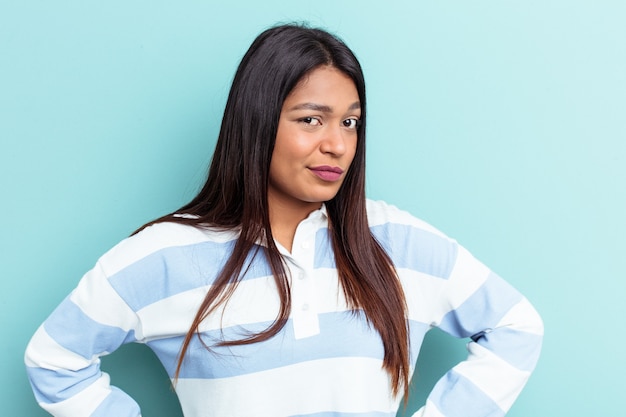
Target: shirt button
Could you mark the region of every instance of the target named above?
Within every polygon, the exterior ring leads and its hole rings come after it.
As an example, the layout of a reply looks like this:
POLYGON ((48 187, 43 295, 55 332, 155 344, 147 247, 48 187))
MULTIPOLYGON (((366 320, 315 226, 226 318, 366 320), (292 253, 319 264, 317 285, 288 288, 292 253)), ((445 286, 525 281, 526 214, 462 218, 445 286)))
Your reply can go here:
POLYGON ((302 305, 302 311, 308 311, 309 309, 309 304, 306 304, 306 303, 302 305))
POLYGON ((303 272, 299 273, 298 276, 299 280, 304 280, 306 276, 305 275, 303 272))
POLYGON ((306 241, 302 243, 301 246, 304 249, 309 249, 310 245, 311 244, 307 241, 306 241))

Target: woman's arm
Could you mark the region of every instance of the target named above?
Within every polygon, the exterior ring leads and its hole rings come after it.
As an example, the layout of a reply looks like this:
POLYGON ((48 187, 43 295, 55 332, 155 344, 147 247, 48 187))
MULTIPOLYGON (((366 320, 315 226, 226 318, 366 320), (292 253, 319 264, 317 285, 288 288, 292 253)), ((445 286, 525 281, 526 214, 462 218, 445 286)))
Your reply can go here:
POLYGON ((141 337, 140 323, 136 315, 111 286, 99 263, 95 268, 85 275, 75 290, 59 305, 34 334, 26 350, 25 360, 30 381, 39 405, 54 416, 73 417, 102 417, 106 416, 127 417, 140 417, 139 405, 123 391, 109 385, 109 376, 100 370, 100 356, 113 352, 122 344, 134 341, 141 337))
POLYGON ((442 302, 447 312, 436 325, 447 333, 460 338, 470 338, 468 345, 468 358, 451 369, 438 382, 429 396, 426 405, 413 416, 423 417, 501 417, 508 411, 526 383, 538 360, 543 336, 543 324, 539 315, 524 296, 474 258, 462 247, 458 246, 456 261, 442 292, 442 302))

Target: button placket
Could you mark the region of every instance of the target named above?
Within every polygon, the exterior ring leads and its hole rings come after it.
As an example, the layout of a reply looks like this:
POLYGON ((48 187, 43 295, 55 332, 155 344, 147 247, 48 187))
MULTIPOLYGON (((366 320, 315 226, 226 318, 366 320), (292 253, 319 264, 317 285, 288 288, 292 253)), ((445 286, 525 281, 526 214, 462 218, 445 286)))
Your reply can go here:
POLYGON ((294 237, 294 242, 292 256, 293 268, 289 267, 294 278, 292 281, 292 320, 296 339, 313 336, 319 333, 319 322, 316 305, 315 306, 316 294, 315 284, 310 274, 313 270, 314 258, 314 247, 316 227, 313 222, 308 219, 300 224, 294 237))

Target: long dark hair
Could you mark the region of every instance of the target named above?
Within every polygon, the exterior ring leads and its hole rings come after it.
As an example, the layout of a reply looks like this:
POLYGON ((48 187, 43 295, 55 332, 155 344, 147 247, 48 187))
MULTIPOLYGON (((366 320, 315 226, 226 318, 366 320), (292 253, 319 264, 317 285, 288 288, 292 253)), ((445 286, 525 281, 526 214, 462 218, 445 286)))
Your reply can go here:
POLYGON ((296 25, 282 25, 264 31, 253 42, 236 71, 225 109, 220 132, 206 182, 196 197, 178 210, 144 226, 165 221, 238 230, 239 235, 231 255, 203 301, 183 342, 175 376, 177 378, 192 337, 199 333, 199 324, 210 314, 229 299, 245 271, 244 266, 249 255, 263 250, 272 270, 281 304, 277 318, 267 330, 236 340, 221 341, 219 345, 240 345, 264 341, 276 335, 285 325, 291 310, 291 301, 289 281, 283 260, 272 237, 267 200, 269 169, 283 103, 288 95, 303 77, 320 66, 331 66, 341 71, 353 80, 360 98, 361 116, 356 153, 338 194, 326 203, 331 238, 339 279, 348 303, 354 310, 361 309, 369 322, 380 334, 384 348, 383 368, 390 374, 394 394, 408 393, 409 353, 405 298, 391 260, 372 235, 368 226, 365 195, 365 140, 366 102, 364 77, 359 62, 351 51, 341 40, 322 30, 296 25))

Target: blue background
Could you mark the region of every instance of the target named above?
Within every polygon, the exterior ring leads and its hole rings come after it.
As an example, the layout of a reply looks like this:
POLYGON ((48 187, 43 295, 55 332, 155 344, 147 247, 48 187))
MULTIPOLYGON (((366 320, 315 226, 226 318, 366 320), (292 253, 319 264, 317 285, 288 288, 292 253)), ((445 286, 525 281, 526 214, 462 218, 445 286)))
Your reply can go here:
MULTIPOLYGON (((546 340, 538 369, 508 416, 618 416, 626 407, 623 391, 626 289, 624 268, 626 219, 626 4, 621 1, 403 1, 377 2, 320 0, 310 3, 277 0, 226 2, 197 1, 58 2, 0 1, 0 263, 1 267, 0 320, 3 347, 0 362, 2 415, 43 417, 30 391, 21 358, 30 335, 102 253, 145 222, 180 206, 194 194, 203 180, 217 133, 227 91, 238 61, 258 32, 277 22, 307 21, 340 34, 362 61, 368 84, 368 193, 371 198, 384 199, 418 215, 455 238, 524 293, 535 304, 546 322, 546 340)), ((126 346, 102 362, 114 382, 137 398, 146 417, 173 417, 181 415, 165 374, 144 346, 126 346)), ((419 365, 419 377, 407 411, 416 410, 437 378, 464 355, 464 344, 435 331, 428 336, 419 365)))

